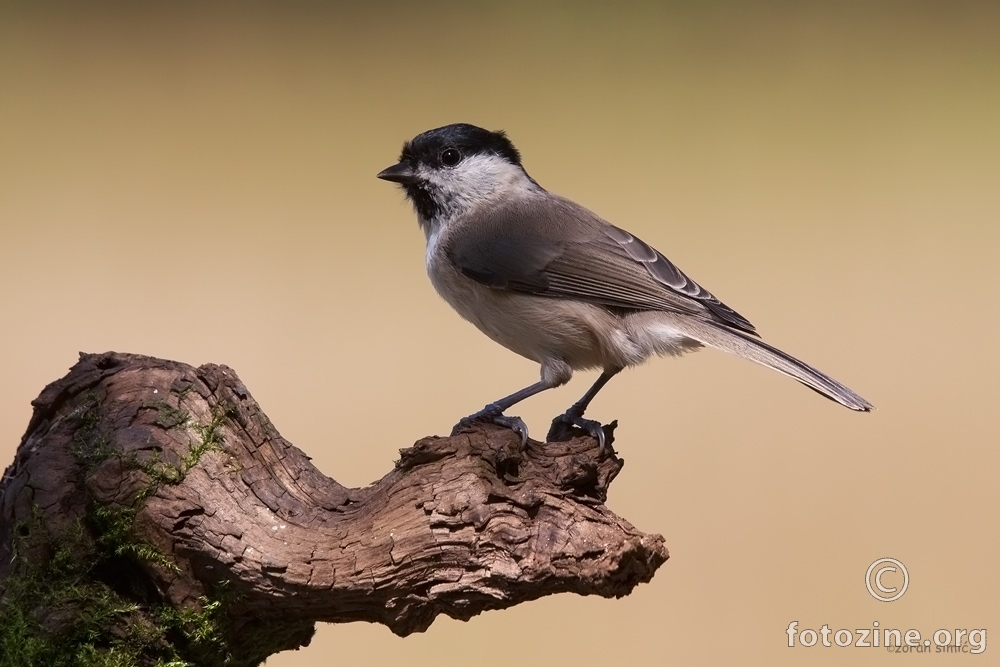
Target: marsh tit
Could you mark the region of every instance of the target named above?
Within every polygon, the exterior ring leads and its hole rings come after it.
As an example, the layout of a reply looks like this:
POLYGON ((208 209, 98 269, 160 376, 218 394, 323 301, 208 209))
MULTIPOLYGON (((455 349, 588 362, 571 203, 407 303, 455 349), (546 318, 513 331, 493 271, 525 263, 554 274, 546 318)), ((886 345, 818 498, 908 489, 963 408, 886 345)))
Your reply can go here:
POLYGON ((595 437, 604 451, 606 433, 599 422, 583 418, 589 403, 614 375, 655 355, 679 355, 708 345, 756 362, 790 376, 828 398, 854 410, 868 412, 874 406, 845 385, 761 340, 750 322, 685 275, 663 255, 638 238, 571 201, 547 191, 525 172, 519 152, 505 134, 466 124, 454 124, 424 132, 404 144, 399 162, 377 174, 377 178, 401 184, 414 208, 426 238, 426 270, 436 291, 465 319, 502 346, 541 365, 540 381, 494 402, 459 422, 455 431, 477 420, 494 422, 516 430, 525 446, 528 432, 523 420, 502 413, 527 397, 568 382, 574 370, 600 369, 604 372, 582 398, 552 422, 549 440, 563 438, 575 425, 595 437))

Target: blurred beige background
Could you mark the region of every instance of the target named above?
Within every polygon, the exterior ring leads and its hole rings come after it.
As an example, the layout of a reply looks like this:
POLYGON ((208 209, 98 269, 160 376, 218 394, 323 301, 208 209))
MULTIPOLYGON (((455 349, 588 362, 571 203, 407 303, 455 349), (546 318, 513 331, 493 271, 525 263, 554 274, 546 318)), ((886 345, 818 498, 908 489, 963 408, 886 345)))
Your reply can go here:
MULTIPOLYGON (((78 351, 118 350, 234 367, 282 433, 343 484, 364 485, 390 470, 398 449, 427 434, 445 434, 456 419, 537 378, 537 367, 488 341, 437 298, 423 273, 423 238, 400 192, 373 175, 393 162, 403 141, 425 129, 460 120, 509 131, 536 180, 642 236, 757 325, 767 339, 848 383, 879 407, 873 415, 852 414, 777 374, 714 351, 649 364, 618 377, 593 404, 591 417, 621 420, 616 445, 627 462, 608 504, 643 530, 665 534, 672 556, 652 581, 621 601, 561 595, 461 623, 442 617, 426 633, 401 640, 379 625, 322 625, 311 647, 269 659, 268 667, 339 664, 486 665, 599 664, 623 659, 637 665, 886 665, 904 659, 875 648, 787 648, 786 626, 856 628, 1000 629, 997 514, 1000 233, 1000 17, 997 3, 812 3, 629 5, 432 5, 402 3, 79 7, 2 5, 0 20, 0 469, 10 461, 39 390, 74 363, 78 351), (865 591, 864 571, 883 555, 900 559, 910 570, 909 591, 895 603, 879 603, 865 591)), ((527 401, 520 412, 537 435, 591 383, 593 374, 579 374, 569 386, 527 401)), ((960 663, 966 656, 937 655, 934 665, 960 663)))

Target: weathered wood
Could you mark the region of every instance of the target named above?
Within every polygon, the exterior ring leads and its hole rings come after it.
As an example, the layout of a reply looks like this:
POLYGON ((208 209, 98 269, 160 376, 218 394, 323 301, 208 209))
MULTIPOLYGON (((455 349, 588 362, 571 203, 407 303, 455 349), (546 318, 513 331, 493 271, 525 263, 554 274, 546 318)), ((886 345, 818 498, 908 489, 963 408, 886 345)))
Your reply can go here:
MULTIPOLYGON (((485 425, 449 438, 428 437, 403 450, 393 470, 367 488, 349 489, 320 473, 302 452, 283 439, 230 368, 211 364, 199 367, 141 356, 111 353, 83 356, 66 377, 48 386, 34 403, 35 411, 14 461, 0 483, 0 596, 11 612, 15 595, 41 627, 66 633, 81 610, 27 594, 23 584, 71 550, 78 563, 73 576, 92 579, 138 609, 113 617, 122 627, 103 646, 150 624, 156 637, 137 653, 145 662, 176 655, 205 665, 226 654, 233 664, 256 664, 270 653, 307 644, 315 622, 368 621, 382 623, 401 636, 426 629, 439 613, 462 619, 557 592, 622 596, 649 579, 668 556, 661 536, 643 534, 605 507, 608 486, 624 465, 614 454, 600 459, 596 442, 583 436, 562 443, 531 443, 523 453, 512 431, 485 425), (211 620, 212 646, 191 635, 198 620, 211 620), (167 611, 189 612, 179 621, 167 611)), ((365 444, 338 440, 336 424, 330 420, 330 446, 354 448, 365 444)))

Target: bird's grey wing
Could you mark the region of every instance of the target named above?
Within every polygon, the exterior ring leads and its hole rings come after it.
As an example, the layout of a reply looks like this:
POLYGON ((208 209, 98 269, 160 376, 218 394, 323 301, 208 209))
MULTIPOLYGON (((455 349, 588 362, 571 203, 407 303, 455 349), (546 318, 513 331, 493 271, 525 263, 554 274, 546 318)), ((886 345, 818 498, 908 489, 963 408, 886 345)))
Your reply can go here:
POLYGON ((642 264, 654 279, 674 291, 702 303, 710 312, 725 323, 750 333, 756 333, 755 328, 747 319, 723 303, 716 297, 687 276, 661 253, 630 233, 612 225, 608 224, 604 231, 606 235, 619 245, 634 260, 642 264))
POLYGON ((753 334, 755 329, 748 321, 689 278, 659 252, 627 232, 611 225, 584 208, 560 197, 497 207, 476 216, 450 235, 446 245, 447 257, 464 275, 492 288, 519 291, 545 296, 571 298, 630 310, 664 310, 702 316, 753 334))

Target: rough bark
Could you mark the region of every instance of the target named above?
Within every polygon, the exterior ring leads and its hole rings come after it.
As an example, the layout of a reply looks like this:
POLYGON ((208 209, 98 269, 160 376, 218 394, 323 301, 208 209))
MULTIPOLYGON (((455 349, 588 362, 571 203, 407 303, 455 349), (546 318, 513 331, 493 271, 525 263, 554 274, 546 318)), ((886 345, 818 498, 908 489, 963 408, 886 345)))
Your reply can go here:
MULTIPOLYGON (((381 622, 399 636, 425 630, 439 613, 460 619, 559 592, 621 597, 650 578, 668 556, 661 536, 644 534, 605 507, 608 486, 624 465, 614 454, 600 458, 596 442, 582 435, 561 443, 533 443, 522 453, 512 431, 485 425, 449 438, 428 437, 405 449, 391 471, 367 488, 349 489, 320 473, 302 452, 283 439, 230 368, 211 364, 198 367, 133 354, 83 355, 67 376, 48 386, 33 403, 35 411, 13 462, 0 483, 0 620, 24 626, 9 642, 78 636, 88 610, 101 610, 100 630, 85 635, 94 651, 133 651, 139 663, 257 664, 271 653, 308 644, 315 622, 381 622), (87 597, 92 593, 113 600, 109 608, 87 597), (65 593, 66 579, 88 594, 65 593)), ((362 447, 364 443, 336 441, 337 426, 331 421, 331 446, 362 447)))

